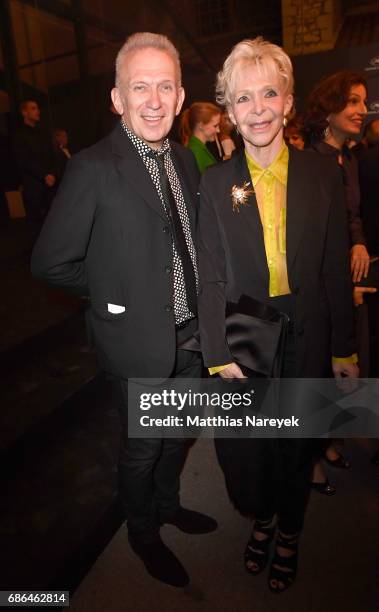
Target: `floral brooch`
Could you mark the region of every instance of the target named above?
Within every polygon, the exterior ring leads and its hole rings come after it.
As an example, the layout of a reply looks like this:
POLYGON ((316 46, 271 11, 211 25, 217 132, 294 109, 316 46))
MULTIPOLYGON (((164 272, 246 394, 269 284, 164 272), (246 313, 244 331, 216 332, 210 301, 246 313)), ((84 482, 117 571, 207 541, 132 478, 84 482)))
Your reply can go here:
POLYGON ((231 190, 232 208, 233 212, 240 212, 240 206, 248 206, 248 200, 249 196, 253 194, 254 190, 250 187, 251 183, 249 182, 244 182, 243 186, 238 187, 234 184, 231 190))

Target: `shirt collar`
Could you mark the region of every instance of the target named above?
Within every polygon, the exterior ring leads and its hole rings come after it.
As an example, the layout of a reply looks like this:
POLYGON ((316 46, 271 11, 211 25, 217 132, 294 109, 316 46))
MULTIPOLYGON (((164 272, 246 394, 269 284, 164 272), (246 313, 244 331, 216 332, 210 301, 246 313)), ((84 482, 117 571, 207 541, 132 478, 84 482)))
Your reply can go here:
POLYGON ((157 155, 163 155, 172 150, 168 138, 163 141, 162 145, 159 149, 155 149, 151 148, 148 144, 131 131, 122 118, 121 119, 121 124, 124 131, 129 138, 132 142, 141 156, 142 157, 148 157, 153 158, 157 155))
POLYGON ((256 161, 251 157, 249 155, 245 149, 245 153, 250 174, 251 174, 253 185, 255 187, 262 177, 269 172, 280 182, 285 186, 287 185, 288 167, 289 154, 287 145, 283 141, 280 151, 272 163, 268 167, 264 168, 258 165, 256 161))

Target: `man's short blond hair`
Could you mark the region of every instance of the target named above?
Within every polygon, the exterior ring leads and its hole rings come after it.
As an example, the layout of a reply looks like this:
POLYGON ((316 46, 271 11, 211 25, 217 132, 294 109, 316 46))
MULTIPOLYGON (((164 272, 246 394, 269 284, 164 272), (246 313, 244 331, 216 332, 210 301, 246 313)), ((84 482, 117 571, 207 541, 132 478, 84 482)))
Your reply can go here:
POLYGON ((294 85, 293 72, 291 61, 289 57, 282 48, 265 40, 261 36, 254 39, 247 39, 242 41, 235 46, 225 61, 222 70, 217 74, 216 93, 216 99, 219 104, 227 107, 231 105, 233 92, 235 84, 237 69, 246 66, 254 66, 265 76, 274 74, 278 76, 283 88, 284 95, 293 94, 294 85))
POLYGON ((125 58, 128 54, 141 49, 151 48, 160 50, 166 52, 173 60, 175 64, 177 75, 177 83, 179 87, 181 84, 181 68, 179 54, 176 48, 170 40, 166 36, 159 34, 148 32, 140 32, 134 34, 129 37, 121 48, 116 58, 116 74, 115 83, 116 87, 119 87, 122 79, 121 74, 125 58))

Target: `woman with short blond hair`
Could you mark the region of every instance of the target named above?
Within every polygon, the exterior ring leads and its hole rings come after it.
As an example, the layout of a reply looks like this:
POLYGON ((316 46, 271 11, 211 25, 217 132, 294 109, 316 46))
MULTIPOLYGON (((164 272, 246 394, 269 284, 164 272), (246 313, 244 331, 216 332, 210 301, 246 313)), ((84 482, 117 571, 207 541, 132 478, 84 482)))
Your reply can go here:
MULTIPOLYGON (((225 310, 227 302, 237 303, 243 294, 260 301, 262 308, 270 307, 288 315, 289 327, 283 355, 282 377, 318 378, 328 375, 330 368, 330 347, 335 357, 332 364, 335 376, 356 376, 358 372, 353 335, 353 312, 348 250, 348 237, 342 181, 338 170, 314 152, 299 151, 283 142, 283 125, 293 106, 293 79, 291 61, 283 49, 260 38, 237 44, 226 60, 217 80, 217 102, 226 105, 231 120, 242 136, 245 149, 223 164, 209 169, 202 179, 199 218, 198 260, 200 277, 199 312, 200 337, 204 361, 211 374, 218 374, 223 378, 244 378, 244 372, 231 352, 226 337, 225 310)), ((216 440, 216 448, 229 493, 234 503, 244 514, 255 514, 254 529, 245 549, 245 567, 252 575, 261 572, 268 562, 270 544, 278 527, 274 557, 269 570, 269 589, 280 594, 292 584, 296 576, 298 539, 302 529, 308 494, 308 484, 313 448, 308 439, 257 439, 247 440, 216 440)))

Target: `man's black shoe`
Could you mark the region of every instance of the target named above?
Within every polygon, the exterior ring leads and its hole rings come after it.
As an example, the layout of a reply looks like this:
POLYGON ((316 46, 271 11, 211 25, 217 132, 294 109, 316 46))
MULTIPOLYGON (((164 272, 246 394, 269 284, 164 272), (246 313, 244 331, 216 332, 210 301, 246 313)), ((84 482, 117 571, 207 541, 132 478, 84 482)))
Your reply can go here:
POLYGON ((172 552, 163 542, 159 536, 152 542, 147 543, 135 537, 129 535, 129 542, 132 549, 140 558, 144 564, 149 574, 160 581, 175 587, 184 587, 188 585, 189 581, 189 577, 186 571, 180 562, 172 552))
POLYGON ((218 526, 217 522, 213 518, 201 513, 180 507, 174 516, 170 519, 164 521, 164 523, 173 525, 182 531, 189 534, 204 534, 212 532, 216 530, 218 526))

